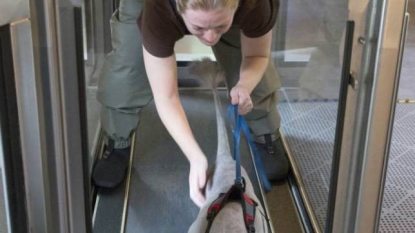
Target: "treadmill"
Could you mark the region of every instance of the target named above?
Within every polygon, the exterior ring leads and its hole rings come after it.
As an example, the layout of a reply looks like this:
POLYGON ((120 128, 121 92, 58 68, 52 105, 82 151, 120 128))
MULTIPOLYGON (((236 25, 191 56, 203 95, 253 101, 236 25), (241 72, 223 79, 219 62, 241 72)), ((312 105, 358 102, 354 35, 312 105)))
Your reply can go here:
MULTIPOLYGON (((114 189, 100 189, 96 191, 93 219, 93 231, 101 233, 112 233, 117 232, 124 233, 149 232, 166 233, 187 232, 190 226, 197 216, 199 209, 191 200, 189 195, 188 178, 190 167, 186 158, 166 129, 158 116, 154 102, 143 109, 140 116, 140 122, 136 132, 133 137, 133 144, 131 150, 131 156, 127 176, 123 184, 114 189)), ((180 85, 180 97, 190 125, 196 139, 207 158, 210 166, 215 162, 217 144, 217 131, 215 109, 212 90, 194 86, 195 80, 190 79, 185 82, 190 85, 180 85)), ((249 145, 243 136, 240 145, 242 165, 246 169, 255 189, 256 194, 264 207, 267 218, 271 219, 264 194, 253 159, 249 145)), ((225 88, 220 88, 219 93, 223 109, 223 115, 226 116, 227 108, 230 102, 225 88)), ((270 232, 275 232, 270 219, 268 225, 270 232)), ((232 136, 228 135, 232 147, 232 136)), ((228 134, 232 133, 228 124, 228 134)))

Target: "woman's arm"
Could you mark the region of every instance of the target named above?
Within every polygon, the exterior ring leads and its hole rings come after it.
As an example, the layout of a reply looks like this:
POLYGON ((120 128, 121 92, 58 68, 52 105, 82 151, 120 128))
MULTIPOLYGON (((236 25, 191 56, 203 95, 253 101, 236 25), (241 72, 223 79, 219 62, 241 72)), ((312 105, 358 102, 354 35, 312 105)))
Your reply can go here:
POLYGON ((195 139, 180 101, 177 82, 177 69, 175 55, 165 58, 159 58, 152 55, 143 47, 144 60, 147 74, 153 94, 156 107, 159 115, 163 123, 173 138, 179 146, 191 164, 191 169, 189 178, 190 186, 190 195, 194 202, 199 205, 204 202, 204 198, 200 190, 204 187, 206 180, 205 174, 207 169, 207 161, 204 154, 195 139))
POLYGON ((241 42, 242 62, 240 72, 240 79, 237 85, 242 85, 249 89, 250 94, 259 82, 264 74, 269 62, 271 44, 272 34, 272 30, 266 34, 260 37, 256 38, 250 38, 244 35, 241 30, 241 42))
POLYGON ((251 111, 253 107, 252 101, 250 95, 256 86, 260 81, 268 65, 270 55, 270 51, 272 34, 272 30, 263 36, 256 38, 250 38, 244 35, 241 30, 241 44, 242 62, 240 70, 240 78, 237 84, 232 89, 230 94, 232 100, 232 104, 239 104, 239 114, 243 115, 251 111))

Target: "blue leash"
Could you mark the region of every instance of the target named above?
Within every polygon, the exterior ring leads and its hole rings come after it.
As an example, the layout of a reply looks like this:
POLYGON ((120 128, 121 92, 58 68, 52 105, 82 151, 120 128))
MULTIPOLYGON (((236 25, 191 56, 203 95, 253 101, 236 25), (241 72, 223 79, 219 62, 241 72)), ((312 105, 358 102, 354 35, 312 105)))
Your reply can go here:
POLYGON ((238 106, 231 104, 228 109, 228 117, 230 122, 232 123, 232 119, 235 121, 235 126, 233 134, 234 144, 233 157, 236 162, 236 176, 235 183, 242 183, 243 179, 241 173, 240 145, 241 131, 243 131, 248 142, 252 150, 255 164, 258 172, 258 174, 264 188, 264 190, 268 192, 271 191, 271 185, 269 181, 266 176, 265 171, 262 165, 257 149, 253 140, 250 133, 247 123, 244 117, 238 114, 238 106))

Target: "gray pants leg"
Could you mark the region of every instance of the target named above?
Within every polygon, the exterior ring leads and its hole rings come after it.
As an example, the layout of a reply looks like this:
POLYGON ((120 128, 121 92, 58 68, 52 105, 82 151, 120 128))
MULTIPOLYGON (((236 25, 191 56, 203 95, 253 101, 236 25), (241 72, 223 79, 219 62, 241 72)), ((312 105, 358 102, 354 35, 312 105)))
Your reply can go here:
POLYGON ((152 99, 152 95, 146 74, 143 58, 142 50, 141 37, 136 21, 144 4, 144 0, 122 0, 119 8, 110 19, 113 50, 107 56, 100 74, 97 97, 102 106, 101 113, 101 124, 108 137, 115 140, 115 148, 124 148, 130 145, 130 137, 132 133, 136 128, 139 120, 139 113, 142 107, 146 106, 152 99))
MULTIPOLYGON (((266 134, 271 134, 275 135, 280 126, 280 116, 277 109, 278 97, 278 90, 281 86, 280 79, 276 71, 272 58, 270 58, 270 61, 263 77, 251 94, 251 96, 254 106, 252 111, 246 115, 246 119, 252 132, 257 137, 266 134)), ((240 40, 240 28, 234 25, 227 33, 223 34, 219 42, 213 47, 213 51, 218 62, 226 74, 226 82, 229 90, 235 86, 239 79, 240 69, 242 58, 240 40)))

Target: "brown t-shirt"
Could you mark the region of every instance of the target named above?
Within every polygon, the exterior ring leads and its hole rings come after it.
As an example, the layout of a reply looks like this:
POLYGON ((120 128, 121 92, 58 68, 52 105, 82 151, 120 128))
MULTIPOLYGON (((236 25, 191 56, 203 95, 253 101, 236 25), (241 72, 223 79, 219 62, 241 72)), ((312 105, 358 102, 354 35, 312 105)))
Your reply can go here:
MULTIPOLYGON (((190 34, 185 25, 173 2, 169 0, 147 0, 139 17, 137 23, 141 32, 143 45, 149 53, 157 57, 166 57, 171 56, 174 52, 174 44, 185 35, 190 34)), ((259 37, 264 35, 271 30, 275 23, 277 16, 279 4, 278 0, 240 0, 239 6, 234 16, 233 25, 238 25, 245 35, 252 38, 259 37)))

